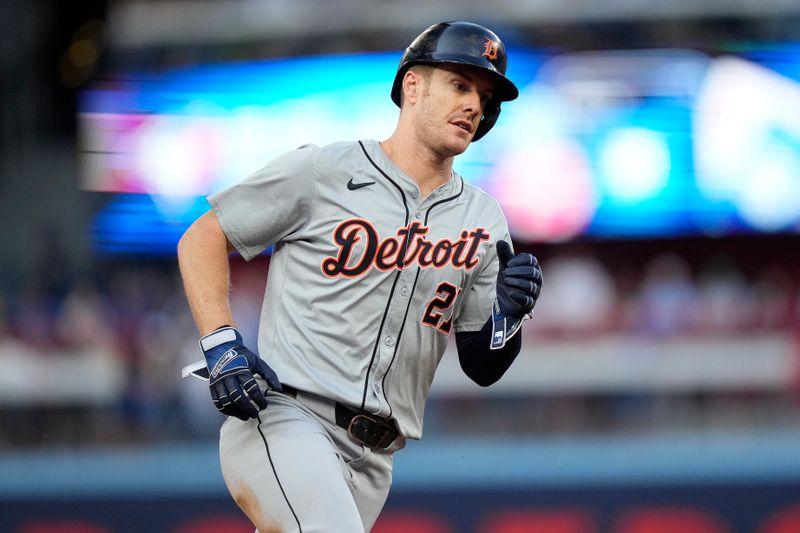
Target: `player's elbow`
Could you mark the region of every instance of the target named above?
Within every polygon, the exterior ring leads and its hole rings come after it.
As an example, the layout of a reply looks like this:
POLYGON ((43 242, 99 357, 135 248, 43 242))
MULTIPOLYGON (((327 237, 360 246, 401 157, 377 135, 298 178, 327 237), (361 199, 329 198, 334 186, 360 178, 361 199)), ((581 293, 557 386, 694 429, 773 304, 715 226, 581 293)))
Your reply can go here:
POLYGON ((473 382, 477 384, 482 387, 489 387, 495 383, 499 380, 500 376, 495 377, 477 376, 470 376, 473 382))
POLYGON ((501 378, 506 369, 488 368, 482 365, 473 364, 465 358, 461 358, 460 361, 463 372, 475 383, 482 387, 488 387, 494 384, 501 378))

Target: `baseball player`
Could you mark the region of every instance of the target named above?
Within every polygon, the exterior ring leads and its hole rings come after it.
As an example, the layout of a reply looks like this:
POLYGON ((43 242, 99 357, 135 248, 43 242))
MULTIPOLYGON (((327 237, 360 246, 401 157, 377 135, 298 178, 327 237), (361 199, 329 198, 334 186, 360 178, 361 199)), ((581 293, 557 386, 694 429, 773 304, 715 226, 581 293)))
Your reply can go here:
POLYGON ((391 482, 393 453, 422 434, 424 407, 436 368, 453 330, 463 372, 484 387, 501 378, 521 348, 520 324, 530 316, 542 286, 541 270, 532 254, 513 254, 506 220, 497 202, 452 171, 453 159, 492 128, 500 113, 500 103, 518 97, 517 87, 505 75, 507 58, 504 45, 494 33, 478 24, 448 21, 429 27, 413 41, 402 56, 390 96, 401 109, 396 129, 388 139, 303 146, 281 156, 239 184, 209 197, 212 208, 187 229, 178 246, 179 265, 190 306, 201 336, 199 343, 205 359, 183 371, 208 379, 213 403, 227 418, 219 432, 222 473, 231 495, 260 532, 362 532, 371 530, 385 502, 391 482), (257 355, 237 330, 229 307, 229 252, 236 251, 248 261, 273 246, 261 317, 257 355))

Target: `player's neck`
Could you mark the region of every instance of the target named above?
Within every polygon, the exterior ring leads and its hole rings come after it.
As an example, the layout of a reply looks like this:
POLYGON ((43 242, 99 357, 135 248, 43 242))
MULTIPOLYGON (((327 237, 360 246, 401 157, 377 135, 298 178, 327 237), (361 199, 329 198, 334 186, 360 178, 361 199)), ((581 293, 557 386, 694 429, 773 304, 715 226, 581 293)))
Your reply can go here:
POLYGON ((426 147, 404 140, 400 137, 394 135, 388 139, 380 143, 381 147, 386 154, 401 170, 415 181, 423 198, 427 197, 430 193, 451 179, 452 171, 453 157, 443 158, 432 152, 426 147))

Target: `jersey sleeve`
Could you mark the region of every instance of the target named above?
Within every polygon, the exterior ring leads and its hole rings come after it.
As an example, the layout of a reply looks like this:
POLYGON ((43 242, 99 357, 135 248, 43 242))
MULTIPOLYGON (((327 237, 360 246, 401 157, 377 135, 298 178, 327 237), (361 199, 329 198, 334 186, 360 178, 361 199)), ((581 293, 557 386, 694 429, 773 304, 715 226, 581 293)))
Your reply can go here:
POLYGON ((511 244, 511 239, 505 218, 498 225, 489 242, 489 248, 483 262, 482 269, 479 273, 467 292, 459 313, 454 322, 454 329, 457 333, 479 331, 490 318, 492 311, 492 305, 496 296, 496 284, 499 265, 496 249, 497 240, 505 240, 511 244))
POLYGON ((207 197, 227 238, 245 260, 250 260, 278 241, 290 239, 300 231, 310 219, 315 194, 318 171, 317 163, 319 148, 313 145, 304 145, 277 158, 236 185, 207 197))

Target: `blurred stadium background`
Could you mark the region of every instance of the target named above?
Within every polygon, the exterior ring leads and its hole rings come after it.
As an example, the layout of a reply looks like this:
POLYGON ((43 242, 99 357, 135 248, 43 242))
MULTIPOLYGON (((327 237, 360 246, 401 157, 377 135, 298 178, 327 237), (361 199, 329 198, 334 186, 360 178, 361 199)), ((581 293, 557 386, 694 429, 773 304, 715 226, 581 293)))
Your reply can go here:
MULTIPOLYGON (((799 533, 800 525, 800 4, 796 0, 643 2, 615 0, 457 2, 341 0, 94 0, 79 2, 2 0, 0 70, 0 531, 18 533, 196 532, 233 533, 252 531, 230 501, 219 473, 215 436, 222 419, 211 406, 204 383, 179 381, 179 367, 197 358, 196 334, 178 281, 174 247, 182 231, 208 207, 203 196, 237 181, 276 155, 303 143, 389 136, 397 114, 388 92, 402 48, 420 31, 438 20, 471 19, 495 28, 510 49, 510 76, 521 87, 521 98, 506 105, 495 130, 460 159, 457 170, 499 199, 509 216, 517 248, 535 252, 544 264, 545 287, 533 321, 526 323, 524 353, 498 385, 482 390, 462 376, 453 352, 444 358, 427 407, 425 437, 396 456, 395 481, 378 533, 799 533)), ((253 338, 268 255, 248 263, 234 261, 234 310, 247 337, 253 338)))

